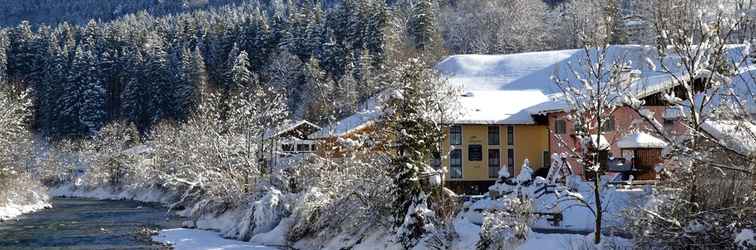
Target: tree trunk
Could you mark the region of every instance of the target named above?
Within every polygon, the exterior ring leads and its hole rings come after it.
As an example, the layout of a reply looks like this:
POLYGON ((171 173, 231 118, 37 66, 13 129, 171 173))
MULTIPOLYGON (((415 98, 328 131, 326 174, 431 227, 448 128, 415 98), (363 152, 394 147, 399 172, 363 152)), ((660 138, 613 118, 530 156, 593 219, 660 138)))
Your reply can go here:
POLYGON ((596 214, 595 227, 595 233, 594 244, 599 244, 601 240, 602 209, 600 193, 600 180, 599 171, 596 171, 596 175, 594 179, 594 191, 596 206, 595 210, 596 214))

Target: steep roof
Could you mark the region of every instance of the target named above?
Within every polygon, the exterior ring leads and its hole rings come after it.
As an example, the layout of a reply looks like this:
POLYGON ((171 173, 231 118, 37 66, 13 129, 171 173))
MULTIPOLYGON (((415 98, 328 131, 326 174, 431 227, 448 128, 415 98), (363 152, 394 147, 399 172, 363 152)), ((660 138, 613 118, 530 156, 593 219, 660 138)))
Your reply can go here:
POLYGON ((316 131, 320 129, 320 127, 306 120, 300 120, 298 121, 290 122, 278 129, 269 129, 265 131, 264 139, 269 139, 277 137, 285 134, 295 132, 293 131, 300 130, 303 134, 298 134, 297 137, 304 137, 311 133, 312 131, 316 131))
POLYGON ((345 135, 364 128, 370 125, 383 114, 383 105, 390 96, 391 91, 387 90, 384 90, 361 103, 358 111, 353 114, 330 125, 324 127, 314 134, 310 135, 310 138, 317 139, 322 139, 332 137, 337 137, 345 135))

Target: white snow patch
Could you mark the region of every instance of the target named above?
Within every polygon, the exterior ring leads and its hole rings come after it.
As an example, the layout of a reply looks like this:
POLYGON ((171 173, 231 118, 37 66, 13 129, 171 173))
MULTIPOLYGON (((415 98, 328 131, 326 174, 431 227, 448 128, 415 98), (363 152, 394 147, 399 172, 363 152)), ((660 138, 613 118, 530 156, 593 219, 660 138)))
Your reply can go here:
POLYGON ((533 124, 534 122, 528 109, 541 103, 551 100, 539 90, 525 90, 523 91, 474 91, 459 98, 462 109, 462 116, 455 122, 462 124, 533 124))
POLYGON ((39 194, 32 191, 33 202, 29 203, 20 202, 13 199, 8 200, 5 206, 0 206, 0 221, 12 219, 17 217, 23 214, 32 212, 40 210, 51 207, 48 198, 45 194, 39 194))
POLYGON ((618 141, 617 144, 620 148, 664 148, 668 145, 666 142, 652 135, 646 133, 640 132, 636 132, 631 134, 627 135, 618 141))
POLYGON ((265 250, 276 250, 276 248, 264 246, 253 243, 224 239, 219 233, 210 231, 191 229, 168 229, 166 230, 161 230, 158 235, 152 237, 153 240, 159 242, 172 245, 176 250, 240 250, 244 249, 265 250))
POLYGON ((67 197, 88 198, 104 200, 132 200, 146 202, 151 202, 168 203, 173 197, 173 195, 163 191, 156 187, 152 186, 129 185, 116 189, 112 187, 91 187, 79 186, 72 184, 65 184, 56 187, 50 188, 48 192, 49 195, 55 197, 67 197))
POLYGON ((756 247, 756 233, 751 229, 743 229, 741 232, 736 235, 735 240, 736 244, 739 246, 743 247, 744 249, 750 247, 756 247))

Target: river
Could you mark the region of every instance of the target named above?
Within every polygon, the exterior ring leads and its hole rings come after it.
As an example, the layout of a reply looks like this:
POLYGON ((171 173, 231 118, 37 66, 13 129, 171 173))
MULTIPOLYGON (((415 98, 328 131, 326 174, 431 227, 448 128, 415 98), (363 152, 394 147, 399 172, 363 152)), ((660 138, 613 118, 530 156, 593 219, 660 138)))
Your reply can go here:
POLYGON ((153 230, 180 227, 180 218, 168 214, 165 208, 156 203, 146 203, 134 201, 109 201, 74 198, 53 198, 52 203, 52 208, 21 216, 15 220, 0 222, 0 249, 170 249, 150 240, 149 230, 153 230))

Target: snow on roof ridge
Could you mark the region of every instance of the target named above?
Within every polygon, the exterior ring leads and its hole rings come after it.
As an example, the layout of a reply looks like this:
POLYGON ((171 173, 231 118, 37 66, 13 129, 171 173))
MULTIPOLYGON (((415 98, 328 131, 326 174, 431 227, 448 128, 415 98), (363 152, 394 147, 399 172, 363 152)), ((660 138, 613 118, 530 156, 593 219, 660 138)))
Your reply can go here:
POLYGON ((627 149, 634 148, 663 148, 667 146, 666 142, 654 136, 644 132, 635 132, 625 136, 616 143, 619 148, 627 149))

